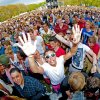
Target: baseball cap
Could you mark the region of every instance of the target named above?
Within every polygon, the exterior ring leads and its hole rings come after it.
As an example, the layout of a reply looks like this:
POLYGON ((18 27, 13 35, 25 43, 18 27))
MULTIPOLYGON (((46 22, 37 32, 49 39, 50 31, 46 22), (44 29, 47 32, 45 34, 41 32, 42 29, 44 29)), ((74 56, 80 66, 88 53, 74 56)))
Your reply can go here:
POLYGON ((0 55, 0 64, 5 65, 3 66, 8 67, 10 65, 10 61, 8 57, 4 54, 0 55))

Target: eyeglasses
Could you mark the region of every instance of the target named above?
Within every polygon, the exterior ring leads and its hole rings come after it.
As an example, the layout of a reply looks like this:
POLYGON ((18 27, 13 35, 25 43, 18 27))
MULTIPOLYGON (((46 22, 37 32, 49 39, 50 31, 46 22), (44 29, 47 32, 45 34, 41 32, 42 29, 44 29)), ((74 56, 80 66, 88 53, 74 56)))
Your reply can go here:
POLYGON ((55 53, 53 53, 46 55, 45 58, 48 59, 51 57, 54 57, 55 55, 55 53))

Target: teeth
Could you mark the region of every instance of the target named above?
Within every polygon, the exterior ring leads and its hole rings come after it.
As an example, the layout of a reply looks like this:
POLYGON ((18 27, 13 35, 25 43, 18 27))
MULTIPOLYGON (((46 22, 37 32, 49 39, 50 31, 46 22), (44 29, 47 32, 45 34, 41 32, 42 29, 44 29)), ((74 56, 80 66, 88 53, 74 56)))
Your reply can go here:
POLYGON ((55 61, 50 61, 53 63, 55 61))

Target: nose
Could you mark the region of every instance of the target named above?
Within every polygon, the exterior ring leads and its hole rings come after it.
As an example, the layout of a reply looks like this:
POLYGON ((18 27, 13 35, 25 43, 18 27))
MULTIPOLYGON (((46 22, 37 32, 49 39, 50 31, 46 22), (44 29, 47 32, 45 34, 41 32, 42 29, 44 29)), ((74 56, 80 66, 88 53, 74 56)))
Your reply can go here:
POLYGON ((18 83, 18 79, 16 78, 14 79, 15 83, 18 83))
POLYGON ((49 59, 52 60, 53 58, 51 55, 49 59))

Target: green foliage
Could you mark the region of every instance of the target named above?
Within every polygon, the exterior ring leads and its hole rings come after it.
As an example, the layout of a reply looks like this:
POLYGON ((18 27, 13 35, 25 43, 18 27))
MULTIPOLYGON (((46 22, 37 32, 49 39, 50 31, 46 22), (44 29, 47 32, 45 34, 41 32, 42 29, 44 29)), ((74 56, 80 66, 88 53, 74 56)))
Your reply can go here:
POLYGON ((32 4, 28 5, 20 4, 12 5, 4 6, 0 6, 0 22, 4 21, 13 17, 22 13, 26 12, 31 11, 38 8, 39 7, 45 4, 46 3, 41 3, 39 4, 32 4))
POLYGON ((100 7, 100 0, 57 0, 63 2, 64 2, 65 5, 76 5, 85 4, 87 6, 93 6, 100 7))
POLYGON ((28 11, 31 11, 40 7, 41 6, 42 6, 46 3, 42 3, 38 4, 33 4, 27 5, 28 9, 28 11))

